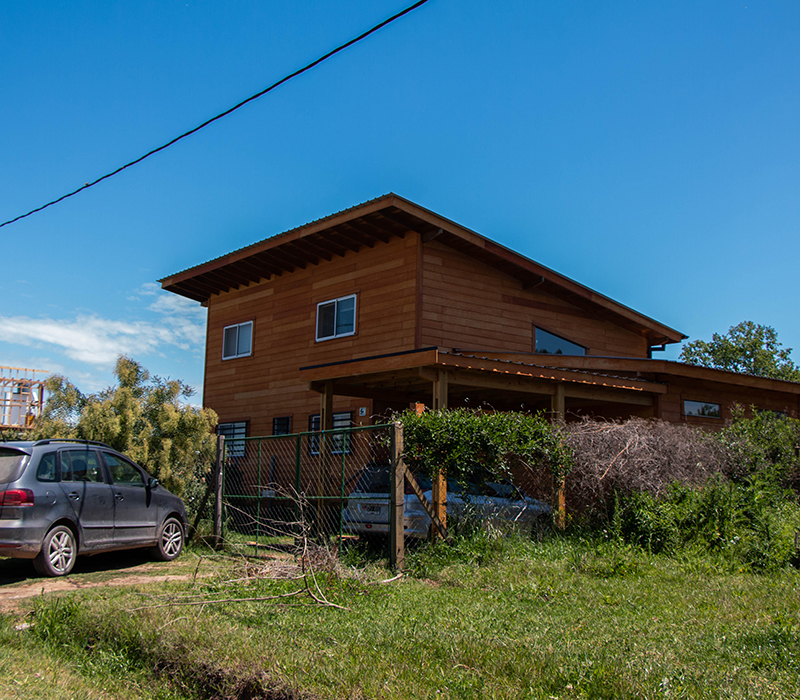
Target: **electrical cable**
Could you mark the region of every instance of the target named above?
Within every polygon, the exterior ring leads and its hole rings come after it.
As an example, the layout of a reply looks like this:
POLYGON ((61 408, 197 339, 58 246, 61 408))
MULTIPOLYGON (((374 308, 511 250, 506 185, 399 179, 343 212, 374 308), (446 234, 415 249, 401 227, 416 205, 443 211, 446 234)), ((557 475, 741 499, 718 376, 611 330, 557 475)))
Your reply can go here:
POLYGON ((428 0, 419 1, 376 25, 367 31, 334 49, 300 69, 288 75, 261 91, 249 97, 223 112, 211 118, 192 129, 111 172, 104 175, 91 182, 87 183, 75 190, 30 211, 0 224, 0 228, 30 216, 96 185, 141 162, 147 158, 167 148, 237 110, 250 102, 255 100, 294 78, 306 72, 345 49, 359 42, 380 29, 428 2, 428 0))

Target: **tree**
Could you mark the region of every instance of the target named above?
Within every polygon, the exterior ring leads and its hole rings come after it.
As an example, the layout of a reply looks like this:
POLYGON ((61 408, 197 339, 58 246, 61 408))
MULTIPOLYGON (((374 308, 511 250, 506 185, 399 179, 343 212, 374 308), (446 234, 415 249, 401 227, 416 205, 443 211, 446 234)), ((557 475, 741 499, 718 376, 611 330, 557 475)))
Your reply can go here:
POLYGON ((796 382, 800 382, 800 370, 790 358, 791 348, 783 348, 777 337, 776 331, 771 327, 747 321, 731 327, 725 335, 713 334, 711 341, 696 340, 686 344, 681 351, 680 360, 689 364, 753 375, 796 382))
POLYGON ((57 375, 48 378, 45 387, 49 395, 34 431, 34 439, 56 437, 102 441, 133 459, 171 490, 179 494, 194 475, 200 463, 208 464, 213 460, 216 441, 214 434, 218 416, 210 409, 195 408, 184 401, 193 394, 192 388, 178 380, 168 380, 153 376, 137 362, 121 355, 118 359, 114 372, 119 384, 96 394, 84 395, 65 377, 57 375))

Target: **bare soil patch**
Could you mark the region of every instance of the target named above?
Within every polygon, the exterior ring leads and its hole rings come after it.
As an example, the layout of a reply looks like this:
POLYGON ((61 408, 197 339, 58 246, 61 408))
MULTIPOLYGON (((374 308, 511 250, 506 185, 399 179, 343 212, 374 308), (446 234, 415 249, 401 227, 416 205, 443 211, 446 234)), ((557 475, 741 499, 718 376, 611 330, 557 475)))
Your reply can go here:
POLYGON ((132 586, 149 583, 186 580, 195 576, 196 557, 187 554, 174 562, 156 563, 149 561, 146 555, 127 552, 80 558, 72 574, 66 577, 46 578, 36 576, 29 562, 18 560, 0 560, 0 613, 16 612, 23 600, 42 595, 107 586, 132 586))

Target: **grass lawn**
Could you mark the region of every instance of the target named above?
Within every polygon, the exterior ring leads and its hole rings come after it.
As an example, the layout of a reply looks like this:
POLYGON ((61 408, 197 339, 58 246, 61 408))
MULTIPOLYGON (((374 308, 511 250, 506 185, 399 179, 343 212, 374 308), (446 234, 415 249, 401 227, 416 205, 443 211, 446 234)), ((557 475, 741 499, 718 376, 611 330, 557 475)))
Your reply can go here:
MULTIPOLYGON (((238 560, 202 559, 197 579, 87 589, 37 598, 35 614, 6 614, 0 626, 0 698, 248 698, 261 697, 384 698, 800 698, 800 576, 794 568, 768 575, 743 574, 704 557, 667 558, 609 544, 557 537, 541 543, 517 539, 484 537, 453 547, 418 548, 409 555, 410 576, 384 584, 388 572, 350 551, 338 575, 319 568, 315 596, 341 607, 320 604, 276 559, 269 578, 238 560), (238 600, 297 592, 294 596, 256 601, 238 600), (21 621, 33 623, 31 630, 13 630, 21 621)), ((197 567, 196 554, 188 553, 181 564, 197 567)))

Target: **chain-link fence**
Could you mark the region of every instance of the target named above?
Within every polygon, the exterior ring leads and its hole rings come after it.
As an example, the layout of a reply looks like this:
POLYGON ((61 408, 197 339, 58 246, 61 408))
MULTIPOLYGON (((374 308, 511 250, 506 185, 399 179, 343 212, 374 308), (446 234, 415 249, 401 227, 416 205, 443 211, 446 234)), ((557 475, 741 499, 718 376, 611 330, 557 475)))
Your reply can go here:
POLYGON ((390 424, 297 434, 225 440, 223 457, 223 488, 222 535, 226 544, 254 554, 263 549, 281 549, 295 546, 300 537, 312 539, 321 544, 339 544, 352 535, 387 534, 390 496, 387 480, 384 488, 368 475, 388 473, 392 446, 392 432, 390 424))

